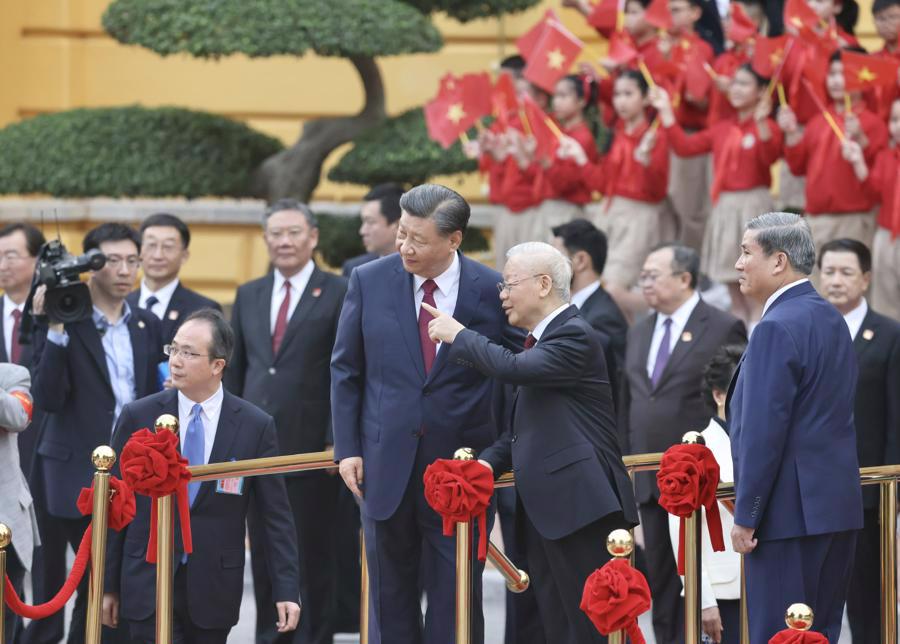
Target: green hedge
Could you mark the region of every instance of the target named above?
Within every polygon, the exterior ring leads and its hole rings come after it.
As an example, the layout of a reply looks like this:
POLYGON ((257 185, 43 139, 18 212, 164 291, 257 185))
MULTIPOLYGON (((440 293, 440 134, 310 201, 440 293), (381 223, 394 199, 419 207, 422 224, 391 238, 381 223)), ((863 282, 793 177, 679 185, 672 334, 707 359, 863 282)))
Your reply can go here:
POLYGON ((519 12, 538 4, 541 0, 404 0, 408 3, 426 12, 441 11, 463 23, 473 19, 519 12))
POLYGON ((121 196, 250 196, 250 176, 263 160, 282 149, 281 143, 238 122, 210 114, 175 108, 146 108, 134 107, 81 109, 37 117, 10 125, 0 131, 0 193, 45 193, 60 197, 121 196))

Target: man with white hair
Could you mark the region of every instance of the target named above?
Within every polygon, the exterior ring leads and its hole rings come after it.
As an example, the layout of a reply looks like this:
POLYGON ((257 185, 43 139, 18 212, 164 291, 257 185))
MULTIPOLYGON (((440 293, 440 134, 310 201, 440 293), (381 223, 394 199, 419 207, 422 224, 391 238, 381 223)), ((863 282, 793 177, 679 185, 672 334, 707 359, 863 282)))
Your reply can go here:
POLYGON ((817 258, 808 222, 795 214, 768 213, 749 221, 736 265, 742 293, 765 308, 731 384, 727 404, 727 421, 731 436, 736 498, 732 536, 734 551, 744 554, 751 642, 765 642, 782 628, 785 608, 796 601, 808 604, 815 612, 814 630, 824 633, 830 642, 838 642, 858 530, 864 526, 853 411, 858 367, 847 324, 838 310, 818 295, 808 279, 817 258))
POLYGON ((597 331, 579 315, 578 308, 570 304, 571 264, 557 249, 542 242, 527 242, 510 249, 499 288, 501 304, 511 324, 529 331, 523 352, 516 354, 432 307, 422 306, 436 318, 428 324, 431 340, 451 344, 447 359, 475 369, 486 375, 517 386, 510 427, 493 445, 480 453, 480 460, 498 476, 511 469, 515 472, 524 544, 547 641, 568 644, 605 641, 579 608, 585 578, 610 558, 603 545, 612 529, 633 527, 638 521, 634 497, 616 437, 612 394, 604 355, 597 331))

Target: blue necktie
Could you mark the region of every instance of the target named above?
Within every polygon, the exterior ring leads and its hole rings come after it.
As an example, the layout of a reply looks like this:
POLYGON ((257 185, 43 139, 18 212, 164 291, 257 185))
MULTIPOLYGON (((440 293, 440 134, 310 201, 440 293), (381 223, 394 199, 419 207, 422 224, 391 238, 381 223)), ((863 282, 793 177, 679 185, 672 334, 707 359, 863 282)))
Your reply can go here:
MULTIPOLYGON (((191 465, 200 465, 204 464, 205 441, 203 421, 201 415, 203 407, 199 404, 195 404, 192 408, 191 413, 191 417, 185 437, 183 448, 183 454, 188 460, 191 465)), ((192 506, 202 483, 192 481, 189 485, 189 501, 192 506)))
POLYGON ((667 364, 670 357, 671 329, 672 323, 672 318, 668 318, 663 322, 664 332, 659 347, 651 377, 652 386, 656 387, 667 364))

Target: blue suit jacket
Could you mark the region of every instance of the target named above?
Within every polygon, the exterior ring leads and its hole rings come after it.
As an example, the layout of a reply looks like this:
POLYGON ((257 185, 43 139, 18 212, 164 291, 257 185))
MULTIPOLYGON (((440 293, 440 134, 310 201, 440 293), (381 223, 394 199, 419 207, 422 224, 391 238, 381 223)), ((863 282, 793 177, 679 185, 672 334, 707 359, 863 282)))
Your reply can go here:
POLYGON ((755 329, 732 383, 727 405, 733 455, 736 493, 735 524, 755 529, 757 537, 766 541, 858 529, 863 527, 862 503, 853 412, 858 367, 847 326, 839 312, 817 294, 809 282, 788 289, 773 303, 755 329))
MULTIPOLYGON (((192 621, 204 628, 217 629, 230 628, 238 621, 243 590, 246 520, 249 504, 254 502, 265 519, 266 552, 275 601, 298 601, 299 579, 296 534, 282 476, 245 477, 241 495, 216 493, 216 481, 203 483, 191 508, 193 551, 187 562, 187 604, 192 621)), ((151 510, 149 497, 137 495, 136 517, 120 534, 111 531, 107 548, 105 591, 119 593, 121 601, 120 615, 127 620, 145 620, 155 613, 155 565, 146 562, 151 510)), ((278 456, 277 441, 273 419, 253 405, 225 391, 219 421, 209 463, 278 456)), ((117 424, 112 445, 118 455, 130 436, 141 428, 153 428, 156 418, 163 414, 178 415, 177 391, 169 389, 125 405, 117 424)), ((175 563, 179 566, 183 550, 178 514, 175 510, 174 533, 175 563)), ((120 476, 118 463, 114 473, 120 476)))
MULTIPOLYGON (((492 417, 492 383, 486 376, 447 360, 448 346, 441 347, 429 375, 425 373, 414 304, 412 275, 404 270, 400 256, 395 254, 360 266, 352 272, 337 331, 331 366, 332 371, 331 398, 336 460, 359 456, 364 457, 364 512, 373 519, 384 520, 394 513, 410 480, 417 452, 429 463, 437 458, 451 458, 455 449, 465 446, 479 450, 491 445, 497 434, 492 417)), ((460 255, 460 284, 454 318, 497 343, 506 336, 511 347, 521 335, 508 327, 495 284, 502 279, 498 273, 460 255)))

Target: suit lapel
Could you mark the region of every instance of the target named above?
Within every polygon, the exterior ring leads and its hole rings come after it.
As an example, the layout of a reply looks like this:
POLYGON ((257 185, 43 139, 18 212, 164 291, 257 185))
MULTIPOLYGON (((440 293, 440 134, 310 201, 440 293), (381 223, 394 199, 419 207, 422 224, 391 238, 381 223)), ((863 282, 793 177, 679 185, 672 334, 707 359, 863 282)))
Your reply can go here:
POLYGON ((691 313, 680 336, 677 340, 670 357, 657 384, 656 390, 667 380, 676 369, 678 365, 697 343, 705 330, 708 311, 704 302, 700 300, 691 313))
MULTIPOLYGON (((224 395, 212 449, 208 463, 226 462, 232 452, 232 446, 237 435, 240 422, 239 416, 240 405, 236 404, 236 399, 224 390, 224 395)), ((201 487, 194 502, 193 507, 197 507, 215 486, 215 482, 206 482, 201 487)))
POLYGON ((272 349, 272 336, 271 303, 274 281, 274 271, 265 278, 257 292, 256 307, 250 314, 250 320, 257 325, 257 331, 248 336, 259 338, 263 345, 264 356, 267 364, 271 364, 275 361, 272 349))
MULTIPOLYGON (((460 255, 460 275, 456 305, 452 316, 463 325, 468 326, 480 303, 481 295, 478 282, 479 277, 468 263, 467 259, 460 255)), ((432 382, 446 362, 449 351, 449 347, 442 345, 441 349, 437 354, 436 359, 426 381, 432 382)), ((415 333, 418 340, 418 325, 415 333)))
POLYGON ((129 332, 133 356, 133 365, 135 384, 135 394, 139 399, 144 393, 149 392, 147 379, 148 365, 150 359, 147 341, 146 324, 138 318, 136 311, 132 311, 127 325, 129 332))
POLYGON ((0 362, 9 362, 10 360, 6 350, 4 329, 5 319, 5 297, 0 296, 0 362))
POLYGON ((107 368, 105 353, 99 333, 94 326, 93 320, 84 320, 70 325, 67 331, 70 335, 76 337, 86 348, 89 354, 103 375, 106 383, 111 387, 110 375, 107 368))
POLYGON ((392 288, 394 300, 394 309, 399 323, 400 331, 415 366, 423 380, 425 379, 424 361, 419 336, 417 317, 414 309, 413 276, 402 268, 402 264, 395 267, 394 283, 392 288))
POLYGON ((170 299, 167 307, 163 314, 161 321, 164 338, 173 337, 179 323, 181 314, 184 308, 183 295, 183 288, 180 281, 170 299), (171 316, 174 312, 174 318, 171 316))
POLYGON ((870 308, 866 314, 853 342, 854 348, 859 355, 875 343, 873 341, 877 335, 878 321, 873 314, 870 308))
POLYGON ((638 335, 638 348, 637 355, 639 362, 637 366, 639 371, 649 390, 651 386, 650 379, 647 373, 646 367, 649 357, 650 348, 658 314, 654 313, 641 323, 643 327, 638 335))
POLYGON ((288 322, 287 328, 283 340, 279 349, 279 355, 283 354, 286 347, 291 344, 293 338, 299 334, 299 329, 303 322, 310 314, 316 305, 320 297, 323 284, 325 280, 324 274, 316 265, 295 309, 288 322), (314 292, 319 295, 313 295, 314 292))

